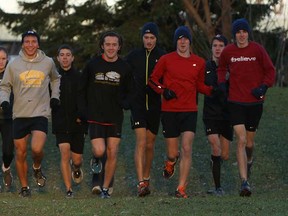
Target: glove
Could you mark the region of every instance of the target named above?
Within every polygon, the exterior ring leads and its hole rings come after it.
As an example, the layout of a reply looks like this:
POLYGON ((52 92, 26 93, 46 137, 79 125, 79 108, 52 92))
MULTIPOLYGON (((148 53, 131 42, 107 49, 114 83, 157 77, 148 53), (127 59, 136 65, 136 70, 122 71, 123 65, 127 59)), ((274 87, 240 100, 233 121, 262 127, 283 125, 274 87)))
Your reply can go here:
POLYGON ((51 98, 50 101, 50 105, 51 109, 55 109, 59 107, 60 105, 60 100, 55 98, 51 98))
POLYGON ((176 98, 177 98, 176 93, 175 92, 171 90, 166 88, 165 90, 164 88, 163 96, 166 100, 170 100, 176 98))
POLYGON ((3 101, 0 106, 1 106, 1 109, 5 112, 11 111, 10 110, 10 103, 6 101, 3 101))
POLYGON ((268 86, 263 84, 261 85, 257 88, 252 89, 252 95, 259 100, 260 100, 261 98, 262 100, 265 95, 268 88, 268 86))

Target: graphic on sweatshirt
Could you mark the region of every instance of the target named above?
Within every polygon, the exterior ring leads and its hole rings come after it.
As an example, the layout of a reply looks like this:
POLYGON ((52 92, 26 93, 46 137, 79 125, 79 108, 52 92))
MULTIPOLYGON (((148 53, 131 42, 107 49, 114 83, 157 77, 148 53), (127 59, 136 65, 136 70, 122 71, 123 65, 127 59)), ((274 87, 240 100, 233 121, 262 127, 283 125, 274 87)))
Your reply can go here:
POLYGON ((41 87, 43 82, 45 78, 45 74, 41 71, 35 70, 28 70, 30 71, 26 71, 22 72, 19 76, 22 83, 23 88, 24 87, 41 87))

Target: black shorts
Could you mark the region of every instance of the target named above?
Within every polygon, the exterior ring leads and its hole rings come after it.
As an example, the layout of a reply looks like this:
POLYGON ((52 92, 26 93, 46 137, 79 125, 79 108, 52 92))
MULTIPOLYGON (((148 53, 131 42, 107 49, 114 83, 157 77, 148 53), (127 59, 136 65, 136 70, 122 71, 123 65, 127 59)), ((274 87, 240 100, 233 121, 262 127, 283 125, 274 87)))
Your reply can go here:
POLYGON ((56 143, 58 146, 62 144, 60 143, 68 143, 70 144, 70 148, 72 152, 79 154, 83 154, 84 145, 85 139, 85 134, 83 133, 57 133, 55 134, 56 138, 56 143))
POLYGON ((160 120, 160 112, 155 111, 151 111, 147 110, 145 114, 135 116, 131 115, 130 119, 131 123, 131 127, 132 129, 141 128, 146 128, 146 129, 151 131, 153 134, 157 135, 159 130, 160 120))
POLYGON ((205 119, 203 119, 204 125, 205 127, 205 131, 207 136, 213 134, 219 134, 226 138, 228 140, 232 141, 233 139, 233 128, 230 122, 231 121, 223 120, 205 119))
POLYGON ((37 131, 41 131, 47 134, 48 130, 48 119, 45 117, 32 117, 30 118, 17 118, 13 120, 13 138, 16 139, 20 139, 25 137, 27 135, 32 133, 30 132, 37 130, 37 131))
POLYGON ((263 109, 263 104, 248 105, 244 105, 232 103, 229 103, 230 119, 232 126, 238 125, 240 124, 244 124, 247 131, 249 131, 253 132, 257 130, 262 115, 263 109))
POLYGON ((89 126, 89 131, 90 139, 103 138, 114 137, 121 138, 122 126, 116 125, 105 125, 94 123, 90 123, 89 126))
POLYGON ((161 119, 162 124, 163 128, 163 134, 165 138, 172 138, 179 137, 182 132, 189 131, 196 132, 197 116, 197 112, 162 112, 161 119))

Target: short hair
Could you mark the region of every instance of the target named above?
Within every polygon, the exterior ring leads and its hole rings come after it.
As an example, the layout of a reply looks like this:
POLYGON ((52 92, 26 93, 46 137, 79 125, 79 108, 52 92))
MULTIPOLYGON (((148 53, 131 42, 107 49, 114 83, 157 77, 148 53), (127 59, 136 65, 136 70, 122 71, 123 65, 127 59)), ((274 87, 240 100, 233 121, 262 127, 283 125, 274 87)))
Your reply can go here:
POLYGON ((72 55, 74 55, 74 51, 72 47, 70 45, 66 44, 62 44, 62 46, 61 44, 57 51, 57 55, 59 55, 60 51, 63 49, 67 49, 71 51, 72 55))
POLYGON ((123 43, 123 39, 121 35, 114 31, 106 31, 108 32, 103 32, 105 33, 101 34, 99 42, 99 46, 102 53, 103 51, 102 46, 104 45, 104 41, 107 36, 116 37, 118 38, 118 41, 120 48, 118 52, 119 53, 120 53, 123 43))
POLYGON ((214 40, 217 40, 223 42, 225 46, 228 44, 228 41, 226 37, 220 34, 218 34, 214 36, 211 41, 211 47, 213 44, 214 40))
POLYGON ((2 51, 6 53, 6 54, 8 58, 8 52, 6 48, 5 47, 1 47, 0 45, 0 51, 2 51))

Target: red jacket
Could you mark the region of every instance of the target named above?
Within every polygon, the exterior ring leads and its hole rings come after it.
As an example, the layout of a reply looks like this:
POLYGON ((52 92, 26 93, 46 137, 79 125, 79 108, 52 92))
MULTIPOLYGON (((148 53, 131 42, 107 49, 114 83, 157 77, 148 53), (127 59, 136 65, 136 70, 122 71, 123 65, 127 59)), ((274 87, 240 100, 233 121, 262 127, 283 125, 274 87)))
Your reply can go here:
POLYGON ((162 103, 162 111, 177 112, 186 112, 197 111, 196 95, 198 91, 199 92, 210 96, 212 87, 207 86, 204 84, 205 68, 205 60, 194 54, 187 58, 181 57, 176 51, 162 56, 156 65, 152 74, 151 73, 149 84, 157 93, 162 94, 165 88, 172 90, 177 94, 177 98, 168 101, 163 98, 162 103))
POLYGON ((243 103, 253 103, 260 102, 264 100, 264 98, 259 100, 254 97, 251 93, 252 89, 256 88, 263 84, 267 85, 269 88, 273 85, 275 78, 275 69, 270 58, 264 48, 259 44, 255 42, 249 42, 248 46, 244 48, 240 48, 233 44, 226 46, 222 53, 220 57, 219 63, 217 71, 218 75, 218 83, 226 82, 227 67, 229 67, 230 74, 229 79, 229 93, 228 100, 232 102, 243 103))

